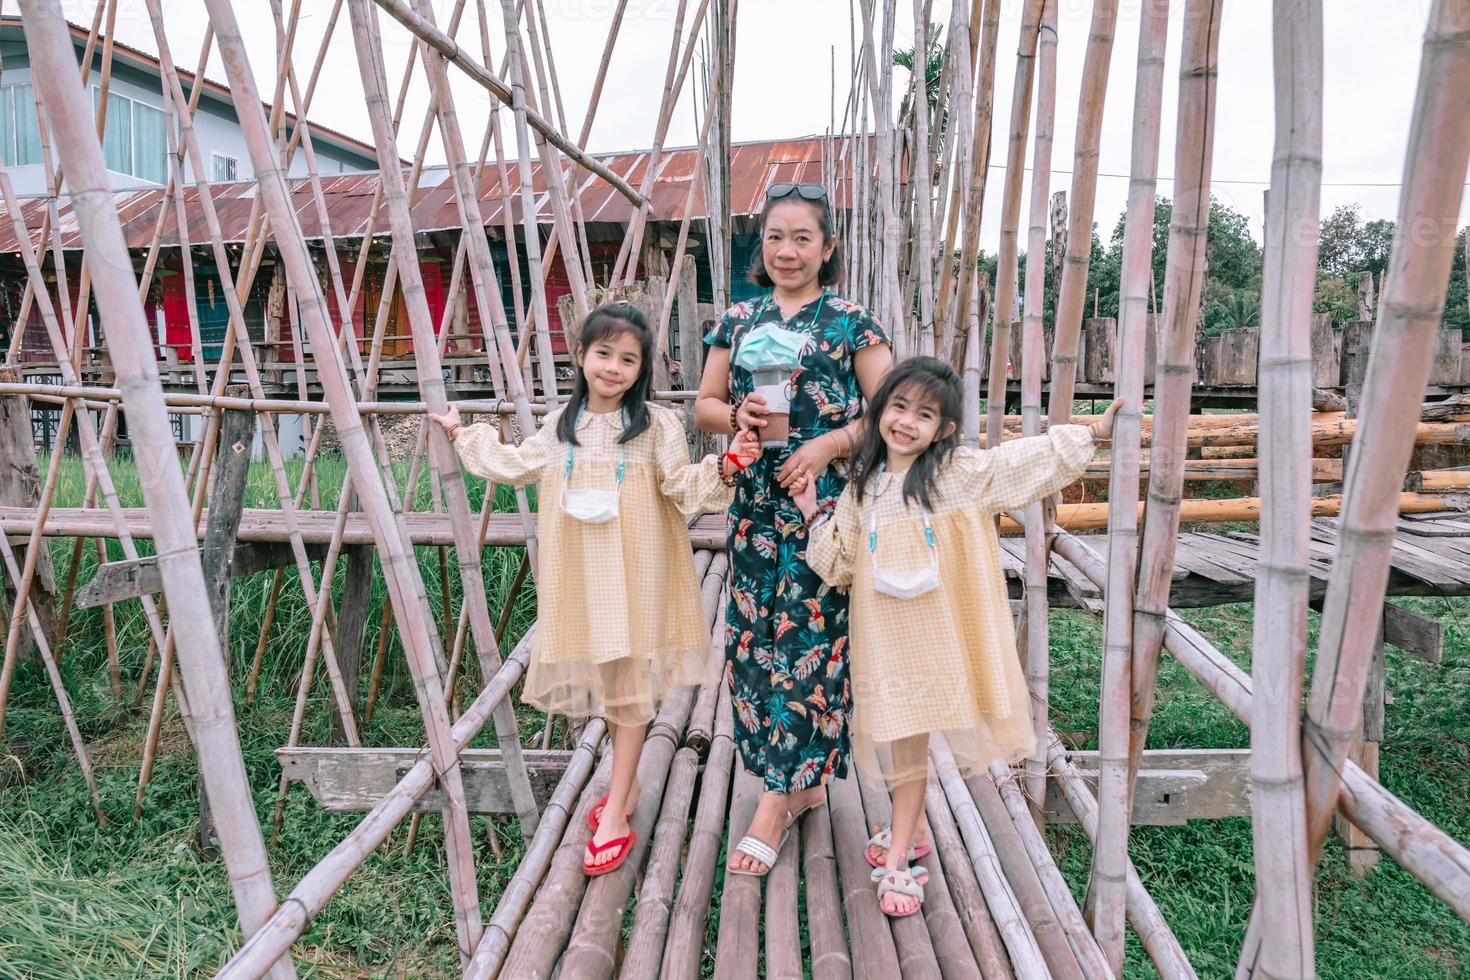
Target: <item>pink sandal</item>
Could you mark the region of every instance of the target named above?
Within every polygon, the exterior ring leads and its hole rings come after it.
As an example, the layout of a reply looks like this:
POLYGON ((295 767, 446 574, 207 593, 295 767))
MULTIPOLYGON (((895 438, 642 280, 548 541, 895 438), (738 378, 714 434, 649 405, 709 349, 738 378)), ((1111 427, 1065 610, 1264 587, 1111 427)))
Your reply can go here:
POLYGON ((612 848, 620 848, 618 855, 612 860, 600 865, 589 865, 584 858, 584 873, 590 877, 602 876, 616 870, 625 862, 631 851, 636 840, 636 834, 631 828, 626 836, 610 840, 600 846, 590 839, 586 847, 591 855, 595 855, 612 848))
MULTIPOLYGON (((892 835, 891 828, 885 828, 871 837, 865 850, 865 858, 872 868, 882 868, 885 862, 883 857, 874 857, 873 848, 881 848, 885 851, 891 847, 892 835)), ((925 840, 909 848, 908 860, 910 864, 932 853, 932 842, 925 840)))

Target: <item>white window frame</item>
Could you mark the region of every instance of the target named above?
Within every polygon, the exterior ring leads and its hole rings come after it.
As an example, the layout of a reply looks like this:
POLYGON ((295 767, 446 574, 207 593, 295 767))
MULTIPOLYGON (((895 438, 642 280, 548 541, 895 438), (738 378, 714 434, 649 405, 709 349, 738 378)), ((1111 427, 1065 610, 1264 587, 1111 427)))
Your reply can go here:
MULTIPOLYGON (((136 108, 140 106, 163 115, 165 130, 168 124, 167 115, 161 107, 119 92, 108 92, 108 98, 115 97, 128 103, 129 119, 129 157, 127 169, 117 172, 161 186, 166 183, 168 165, 167 132, 161 158, 164 166, 164 181, 158 181, 139 173, 138 158, 138 129, 136 117, 136 108)), ((102 95, 100 84, 93 83, 91 87, 93 94, 92 102, 94 113, 102 95)))
MULTIPOLYGON (((29 112, 33 120, 37 111, 34 100, 34 83, 32 79, 26 78, 0 86, 0 99, 10 101, 10 131, 4 134, 7 145, 0 146, 0 161, 19 161, 19 123, 22 111, 29 112), (22 86, 30 88, 33 95, 28 106, 23 107, 17 106, 15 91, 22 86)), ((39 140, 36 149, 36 158, 32 163, 10 162, 8 166, 28 166, 41 164, 39 140)))
POLYGON ((231 155, 217 152, 211 152, 211 183, 239 181, 239 158, 231 155), (220 163, 225 161, 229 162, 232 173, 226 177, 220 177, 220 163))

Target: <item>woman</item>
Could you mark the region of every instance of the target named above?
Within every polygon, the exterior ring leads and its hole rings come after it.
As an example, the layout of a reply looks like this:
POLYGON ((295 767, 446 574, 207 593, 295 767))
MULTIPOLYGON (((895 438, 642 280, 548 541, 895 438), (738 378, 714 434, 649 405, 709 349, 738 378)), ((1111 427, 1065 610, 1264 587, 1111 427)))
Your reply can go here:
POLYGON ((793 375, 787 447, 765 453, 740 478, 729 521, 730 597, 726 615, 726 681, 731 687, 738 747, 746 770, 763 779, 766 788, 744 839, 731 851, 730 871, 758 875, 767 873, 794 817, 825 800, 824 782, 845 775, 848 759, 847 594, 827 587, 806 563, 806 523, 791 497, 815 478, 819 505, 830 508, 845 487, 846 466, 829 467, 862 439, 864 398, 873 395, 893 362, 888 335, 865 309, 835 296, 829 288, 839 280, 841 263, 825 189, 815 184, 773 184, 761 214, 761 250, 750 268, 750 279, 771 291, 761 298, 732 306, 706 341, 711 345, 695 406, 696 423, 707 432, 726 434, 765 427, 770 413, 749 372, 732 363, 732 353, 755 327, 769 323, 809 337, 793 375))

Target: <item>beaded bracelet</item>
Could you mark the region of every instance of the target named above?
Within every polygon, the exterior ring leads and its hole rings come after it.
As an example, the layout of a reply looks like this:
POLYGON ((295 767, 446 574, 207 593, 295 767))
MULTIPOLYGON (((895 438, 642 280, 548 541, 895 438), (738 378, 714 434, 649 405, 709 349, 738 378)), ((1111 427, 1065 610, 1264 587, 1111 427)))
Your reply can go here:
POLYGON ((743 403, 743 399, 732 402, 730 413, 730 426, 732 433, 738 433, 740 429, 738 422, 738 413, 740 408, 743 403))

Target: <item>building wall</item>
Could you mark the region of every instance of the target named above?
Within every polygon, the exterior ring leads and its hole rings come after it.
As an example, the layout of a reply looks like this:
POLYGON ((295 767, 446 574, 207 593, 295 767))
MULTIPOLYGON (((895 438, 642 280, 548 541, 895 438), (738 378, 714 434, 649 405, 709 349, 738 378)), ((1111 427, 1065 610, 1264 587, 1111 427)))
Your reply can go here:
MULTIPOLYGON (((218 153, 237 160, 237 179, 249 180, 253 175, 243 134, 236 120, 233 104, 206 93, 201 99, 194 126, 208 170, 205 176, 213 181, 212 155, 218 153)), ((161 110, 163 103, 160 75, 115 60, 110 86, 110 92, 161 110)), ((375 157, 338 146, 318 136, 313 142, 320 174, 329 175, 376 170, 375 157)), ((6 40, 0 43, 0 57, 3 61, 3 74, 0 78, 0 88, 31 81, 31 70, 23 43, 6 40)), ((44 168, 38 165, 7 167, 17 193, 23 196, 39 196, 45 193, 44 168)), ((116 191, 161 186, 157 183, 129 174, 109 171, 112 189, 116 191)), ((298 148, 293 157, 290 176, 307 176, 305 153, 298 148)), ((100 70, 93 70, 88 89, 100 84, 100 70)), ((185 180, 194 180, 192 165, 186 160, 185 180)))

